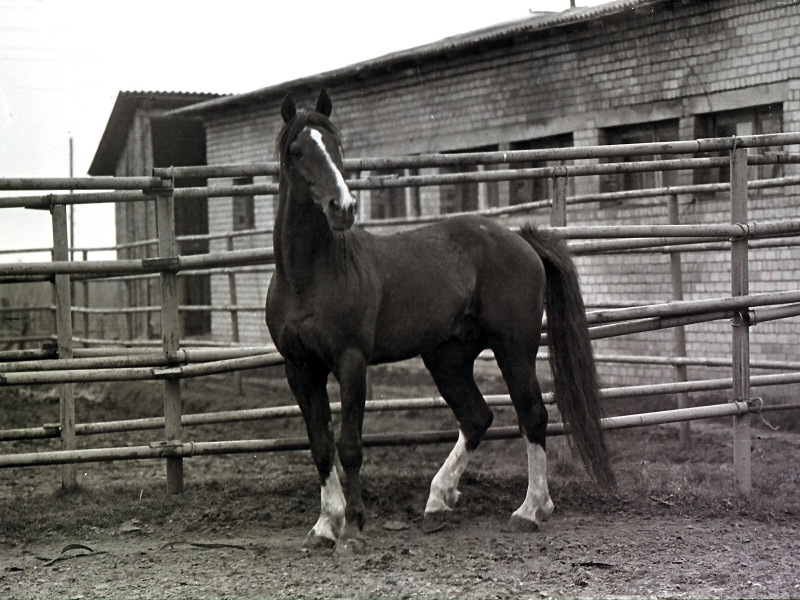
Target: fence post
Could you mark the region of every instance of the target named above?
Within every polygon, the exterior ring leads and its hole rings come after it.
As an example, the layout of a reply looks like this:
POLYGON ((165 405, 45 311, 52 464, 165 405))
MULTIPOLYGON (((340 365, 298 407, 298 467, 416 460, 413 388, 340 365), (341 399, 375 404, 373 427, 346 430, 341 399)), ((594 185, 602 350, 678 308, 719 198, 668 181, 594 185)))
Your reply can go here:
MULTIPOLYGON (((420 197, 420 188, 413 186, 405 187, 406 213, 408 217, 417 217, 422 215, 420 197)), ((404 177, 415 176, 419 174, 419 169, 407 169, 404 170, 404 177)))
MULTIPOLYGON (((555 227, 565 227, 567 223, 566 205, 567 185, 567 177, 558 175, 553 178, 553 190, 550 217, 550 226, 555 227)), ((554 463, 563 467, 574 468, 579 462, 565 436, 550 437, 547 441, 548 455, 554 463)), ((554 421, 556 416, 562 422, 563 418, 555 404, 548 406, 549 420, 554 421)))
MULTIPOLYGON (((58 352, 58 359, 68 359, 73 357, 73 345, 71 276, 66 273, 54 276, 54 283, 56 306, 56 321, 58 352)), ((61 450, 76 450, 74 389, 72 383, 59 384, 60 402, 59 401, 61 450)), ((53 261, 69 261, 67 208, 65 204, 52 205, 53 261)), ((64 464, 62 468, 62 489, 71 489, 77 487, 77 467, 73 464, 64 464)))
MULTIPOLYGON (((230 313, 232 337, 232 341, 237 345, 240 341, 240 336, 238 314, 238 310, 236 307, 238 304, 238 298, 236 286, 236 274, 235 269, 229 269, 228 274, 229 302, 233 308, 231 308, 230 313)), ((234 386, 241 395, 243 391, 243 376, 241 370, 236 370, 233 376, 234 386)), ((234 250, 233 234, 226 237, 226 248, 229 253, 234 250)))
POLYGON ((567 194, 567 186, 568 180, 566 176, 556 175, 553 180, 553 195, 550 218, 550 225, 553 227, 565 227, 567 223, 567 216, 566 212, 567 206, 566 200, 567 194))
MULTIPOLYGON (((90 316, 88 312, 84 312, 82 318, 83 325, 82 332, 86 340, 82 346, 87 347, 90 345, 88 341, 90 337, 90 316)), ((88 280, 83 281, 81 286, 82 290, 82 298, 84 306, 87 310, 90 306, 90 281, 88 280)), ((87 263, 88 260, 88 250, 82 250, 82 260, 87 263)))
MULTIPOLYGON (((684 300, 682 274, 682 260, 680 251, 671 251, 670 256, 671 282, 672 298, 675 302, 684 300)), ((673 350, 674 356, 686 358, 686 346, 685 327, 681 325, 673 328, 673 350)), ((668 207, 669 223, 673 225, 680 224, 678 198, 676 194, 669 194, 668 199, 668 207)), ((676 382, 688 382, 688 367, 684 364, 677 364, 674 369, 676 382)), ((690 434, 690 424, 688 420, 679 424, 679 442, 688 443, 690 434)), ((679 392, 677 396, 677 405, 678 409, 687 408, 689 404, 689 397, 687 392, 679 392)))
MULTIPOLYGON (((750 397, 749 337, 749 311, 743 308, 732 321, 732 353, 733 401, 747 401, 750 397)), ((742 494, 749 494, 751 490, 751 445, 750 418, 749 414, 733 416, 734 483, 736 492, 742 494)), ((745 224, 748 220, 748 185, 747 148, 734 148, 731 153, 730 182, 731 222, 745 224)), ((748 250, 748 238, 744 235, 731 241, 731 268, 732 296, 747 295, 749 291, 748 250)))
MULTIPOLYGON (((173 266, 166 264, 160 274, 161 300, 161 325, 163 350, 168 360, 174 359, 179 348, 180 336, 180 322, 177 283, 177 272, 173 266)), ((171 181, 168 193, 157 195, 156 210, 159 258, 166 261, 177 258, 178 254, 174 216, 174 195, 171 181)), ((182 411, 181 383, 179 378, 167 377, 164 381, 163 397, 165 424, 164 433, 167 446, 179 443, 182 437, 181 415, 182 411)), ((171 494, 182 493, 184 486, 183 461, 181 457, 166 457, 167 492, 171 494)))

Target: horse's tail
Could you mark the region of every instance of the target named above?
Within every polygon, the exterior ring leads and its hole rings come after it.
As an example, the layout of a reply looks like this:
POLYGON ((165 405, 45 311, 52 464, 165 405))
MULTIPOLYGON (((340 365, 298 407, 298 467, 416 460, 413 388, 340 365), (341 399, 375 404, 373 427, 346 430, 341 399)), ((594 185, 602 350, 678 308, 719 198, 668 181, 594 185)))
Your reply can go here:
POLYGON ((519 234, 535 249, 543 262, 547 276, 546 297, 547 328, 550 348, 549 359, 554 381, 554 395, 563 420, 588 471, 600 485, 610 489, 616 486, 600 422, 599 384, 589 334, 584 304, 579 285, 577 272, 568 249, 562 241, 531 226, 524 226, 519 234))

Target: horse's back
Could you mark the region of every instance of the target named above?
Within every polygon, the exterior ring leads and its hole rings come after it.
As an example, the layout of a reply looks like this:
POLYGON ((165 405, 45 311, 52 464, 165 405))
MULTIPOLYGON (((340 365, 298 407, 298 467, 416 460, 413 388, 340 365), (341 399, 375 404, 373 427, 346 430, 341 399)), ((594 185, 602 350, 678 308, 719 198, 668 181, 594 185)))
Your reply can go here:
POLYGON ((505 295, 515 293, 526 295, 529 289, 538 294, 542 291, 546 277, 541 259, 532 246, 519 234, 487 218, 473 215, 466 215, 447 219, 435 225, 439 226, 469 260, 475 271, 477 291, 484 298, 495 293, 505 295))
POLYGON ((384 279, 395 279, 399 287, 414 281, 426 284, 430 290, 440 292, 442 287, 450 287, 462 294, 474 296, 479 287, 490 281, 497 285, 500 278, 512 287, 531 279, 538 283, 544 281, 544 273, 541 261, 531 246, 518 234, 484 217, 465 215, 446 219, 430 225, 388 236, 375 236, 375 248, 371 251, 378 263, 375 268, 385 274, 384 279))

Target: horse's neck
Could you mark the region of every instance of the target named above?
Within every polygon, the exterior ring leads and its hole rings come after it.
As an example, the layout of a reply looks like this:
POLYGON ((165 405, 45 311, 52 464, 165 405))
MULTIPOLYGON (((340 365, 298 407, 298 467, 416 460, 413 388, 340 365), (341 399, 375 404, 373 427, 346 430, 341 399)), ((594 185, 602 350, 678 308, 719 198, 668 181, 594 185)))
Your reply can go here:
POLYGON ((332 242, 332 234, 323 215, 309 199, 289 198, 291 191, 281 192, 274 234, 274 247, 277 273, 288 281, 296 293, 301 293, 312 282, 315 271, 320 263, 320 258, 330 251, 328 247, 332 242))

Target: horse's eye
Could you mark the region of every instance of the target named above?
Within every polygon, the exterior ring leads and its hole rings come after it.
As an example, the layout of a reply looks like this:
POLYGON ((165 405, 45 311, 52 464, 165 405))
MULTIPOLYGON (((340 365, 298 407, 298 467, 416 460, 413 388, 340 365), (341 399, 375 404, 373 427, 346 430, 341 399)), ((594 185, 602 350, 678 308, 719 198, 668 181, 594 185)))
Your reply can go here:
POLYGON ((293 148, 290 150, 290 154, 293 158, 298 159, 302 157, 302 152, 303 151, 298 148, 293 148))

